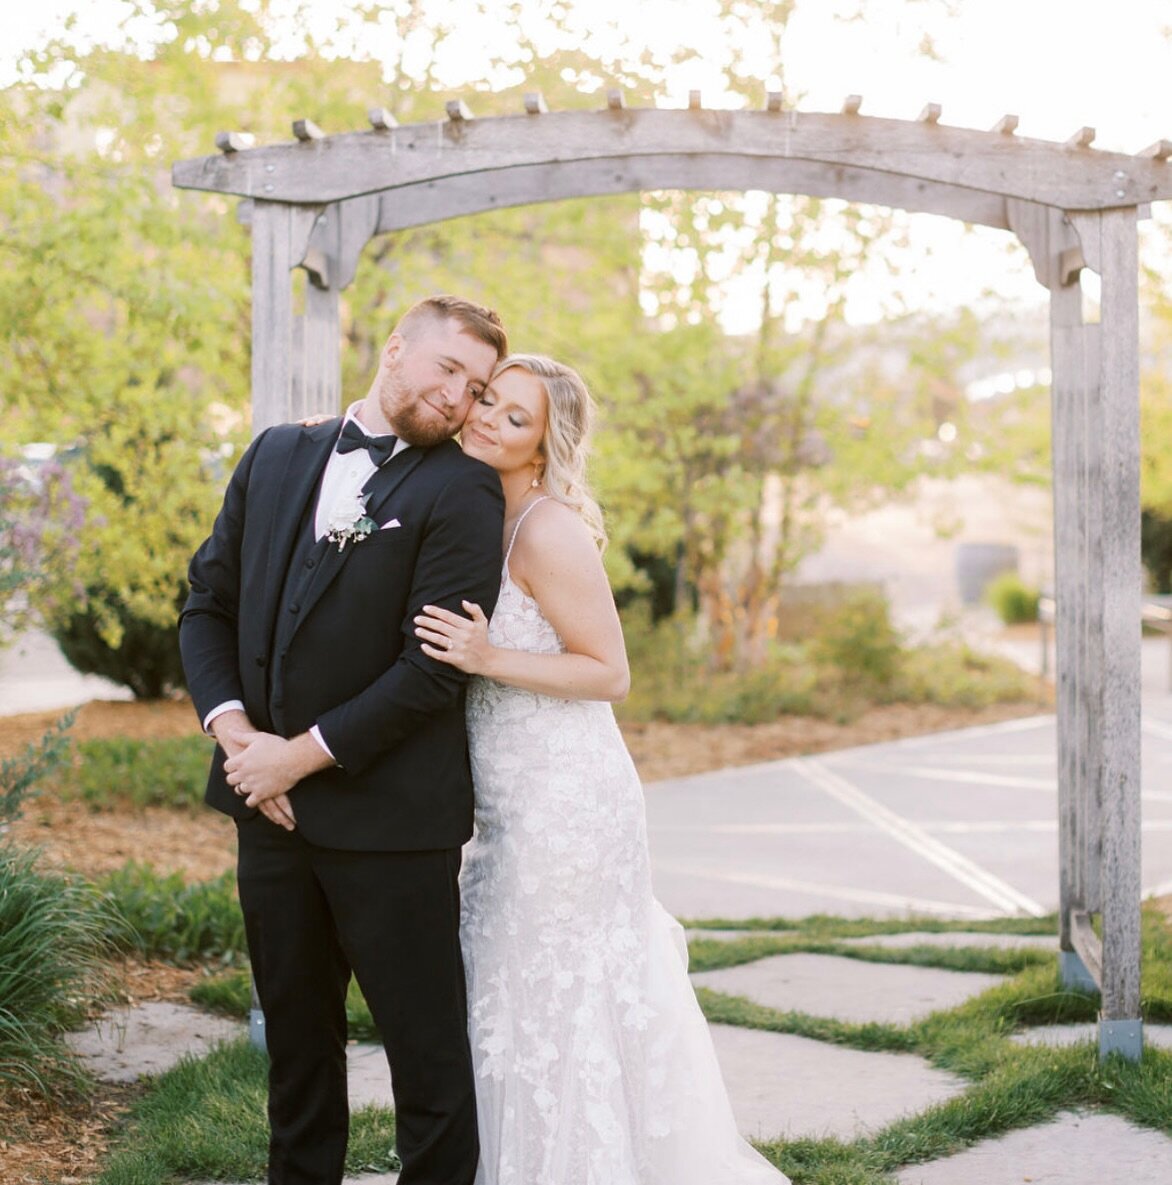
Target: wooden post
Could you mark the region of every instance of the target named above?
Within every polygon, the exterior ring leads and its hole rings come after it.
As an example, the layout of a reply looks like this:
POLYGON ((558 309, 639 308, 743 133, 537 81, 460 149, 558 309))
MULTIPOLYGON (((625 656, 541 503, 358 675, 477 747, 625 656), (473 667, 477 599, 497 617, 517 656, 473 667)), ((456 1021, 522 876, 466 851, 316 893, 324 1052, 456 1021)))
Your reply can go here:
POLYGON ((1097 864, 1095 848, 1085 846, 1086 836, 1096 830, 1087 815, 1091 801, 1087 755, 1085 612, 1084 501, 1086 496, 1084 467, 1086 390, 1090 375, 1097 374, 1097 361, 1087 354, 1093 350, 1092 327, 1082 325, 1080 284, 1062 284, 1055 268, 1051 290, 1052 450, 1054 516, 1057 736, 1059 771, 1060 939, 1060 973, 1064 985, 1089 992, 1099 987, 1074 946, 1073 913, 1088 910, 1093 896, 1088 887, 1097 879, 1093 866, 1097 864))
MULTIPOLYGON (((322 207, 254 199, 251 209, 253 305, 252 332, 252 429, 254 435, 271 426, 324 408, 316 402, 324 385, 321 372, 329 358, 336 361, 338 348, 335 344, 324 361, 320 356, 324 336, 323 321, 328 321, 331 313, 307 291, 305 318, 294 315, 291 271, 305 260, 314 228, 319 224, 322 207)), ((336 409, 336 397, 327 407, 336 409)))
POLYGON ((1137 210, 1125 208, 1072 216, 1089 264, 1103 277, 1096 415, 1089 427, 1100 451, 1094 500, 1099 537, 1090 541, 1089 569, 1095 576, 1087 609, 1102 671, 1094 689, 1098 699, 1090 704, 1101 739, 1097 782, 1101 821, 1103 970, 1100 1055, 1118 1052, 1137 1060, 1142 1052, 1142 1022, 1140 1018, 1141 784, 1141 577, 1140 554, 1137 210))
POLYGON ((252 214, 252 429, 254 436, 269 426, 289 420, 292 408, 293 315, 290 271, 293 265, 290 248, 293 208, 287 204, 254 200, 252 214))
POLYGON ((306 288, 305 335, 304 339, 305 363, 304 415, 321 413, 333 414, 340 411, 341 391, 339 292, 336 287, 321 288, 309 278, 306 288))

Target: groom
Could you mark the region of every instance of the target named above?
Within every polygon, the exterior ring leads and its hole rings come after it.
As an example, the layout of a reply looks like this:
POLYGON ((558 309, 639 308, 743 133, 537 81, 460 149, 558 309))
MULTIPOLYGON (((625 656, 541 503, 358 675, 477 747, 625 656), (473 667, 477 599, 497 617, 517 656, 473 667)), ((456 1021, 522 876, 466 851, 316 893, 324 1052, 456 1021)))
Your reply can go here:
POLYGON ((496 313, 447 295, 423 300, 406 312, 385 344, 370 392, 343 417, 309 428, 283 424, 259 434, 234 472, 213 530, 190 563, 190 594, 179 621, 182 657, 196 711, 218 743, 205 798, 237 821, 239 891, 270 1057, 270 1185, 337 1185, 342 1179, 348 1129, 345 994, 353 971, 384 1038, 394 1089, 402 1185, 472 1185, 478 1146, 458 928, 460 847, 471 835, 472 799, 463 710, 465 676, 423 654, 411 621, 426 603, 460 611, 463 598, 492 609, 500 585, 503 497, 495 471, 463 454, 452 439, 508 344, 496 313))

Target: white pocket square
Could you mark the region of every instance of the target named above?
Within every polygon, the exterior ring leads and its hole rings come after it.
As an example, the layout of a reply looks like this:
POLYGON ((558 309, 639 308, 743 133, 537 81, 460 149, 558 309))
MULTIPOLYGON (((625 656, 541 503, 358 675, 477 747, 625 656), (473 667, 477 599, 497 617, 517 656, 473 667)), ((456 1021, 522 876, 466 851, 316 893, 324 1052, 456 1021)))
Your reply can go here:
POLYGON ((385 530, 399 527, 401 524, 397 518, 393 518, 380 526, 379 530, 385 530))

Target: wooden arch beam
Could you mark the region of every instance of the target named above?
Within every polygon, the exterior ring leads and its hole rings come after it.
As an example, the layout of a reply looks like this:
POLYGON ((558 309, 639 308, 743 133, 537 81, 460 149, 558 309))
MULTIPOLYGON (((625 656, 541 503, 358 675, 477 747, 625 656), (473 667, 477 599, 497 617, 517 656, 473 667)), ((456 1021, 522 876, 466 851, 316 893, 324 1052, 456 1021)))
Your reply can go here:
POLYGON ((978 191, 872 171, 799 160, 741 157, 717 154, 635 156, 601 160, 558 162, 473 173, 401 187, 380 194, 379 234, 489 210, 578 197, 593 197, 659 189, 718 191, 760 190, 863 202, 947 216, 1000 229, 1009 229, 1004 198, 978 191))
MULTIPOLYGON (((632 109, 621 108, 438 122, 328 136, 319 139, 248 149, 175 163, 172 179, 177 186, 291 203, 325 203, 470 173, 544 164, 693 155, 811 162, 963 188, 1070 209, 1106 209, 1172 198, 1172 169, 1159 158, 1112 153, 919 121, 904 121, 862 116, 791 112, 632 109)), ((862 194, 858 200, 882 200, 862 194)))

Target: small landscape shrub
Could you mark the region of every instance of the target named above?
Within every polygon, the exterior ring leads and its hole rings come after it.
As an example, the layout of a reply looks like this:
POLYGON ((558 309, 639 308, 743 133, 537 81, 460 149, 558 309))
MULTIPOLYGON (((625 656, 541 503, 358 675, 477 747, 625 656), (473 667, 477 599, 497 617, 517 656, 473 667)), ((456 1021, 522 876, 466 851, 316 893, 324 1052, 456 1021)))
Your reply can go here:
POLYGON ((813 656, 821 665, 834 669, 844 684, 864 689, 880 689, 891 682, 898 671, 902 655, 901 639, 891 620, 888 603, 883 594, 867 589, 849 596, 843 605, 828 612, 821 620, 811 646, 813 656))
POLYGON ((1038 620, 1039 591, 1025 584, 1016 573, 1006 572, 994 579, 985 589, 985 598, 1006 625, 1030 623, 1038 620))
POLYGON ((1041 703, 1045 695, 1038 680, 1004 657, 975 651, 962 643, 948 642, 918 647, 907 652, 903 659, 898 677, 890 690, 892 702, 932 703, 947 707, 981 708, 994 704, 1034 700, 1041 703))
POLYGON ((87 1076, 60 1040, 61 1033, 80 1024, 93 1004, 112 998, 113 980, 106 962, 121 935, 121 926, 99 894, 81 879, 40 870, 37 853, 0 841, 0 1084, 48 1096, 70 1093, 86 1086, 87 1076))
POLYGON ((660 720, 703 724, 769 722, 783 715, 822 715, 827 710, 821 699, 822 674, 800 646, 774 644, 762 664, 746 672, 711 670, 694 620, 680 615, 651 626, 645 615, 636 612, 624 615, 624 627, 632 673, 631 694, 618 708, 619 717, 626 720, 660 720))
POLYGON ((77 713, 71 712, 59 720, 38 742, 28 745, 20 755, 3 760, 0 764, 0 836, 4 832, 6 825, 21 817, 24 800, 38 792, 40 782, 62 766, 67 759, 71 747, 68 733, 77 713))
POLYGON ((95 811, 115 806, 191 808, 201 805, 212 751, 212 740, 199 734, 185 737, 144 740, 116 737, 89 740, 79 743, 74 761, 59 771, 55 780, 55 790, 63 799, 82 801, 95 811))
POLYGON ((632 693, 617 709, 621 719, 636 721, 656 720, 705 724, 770 722, 783 715, 807 715, 847 722, 877 703, 934 703, 945 707, 980 708, 995 703, 1045 700, 1037 682, 1005 658, 982 653, 953 641, 906 647, 891 620, 885 598, 873 589, 859 589, 830 608, 802 606, 809 633, 802 641, 772 642, 760 664, 746 671, 712 670, 696 621, 680 616, 653 625, 637 612, 623 614, 632 672, 632 693))
POLYGON ((171 691, 186 687, 178 643, 178 614, 186 596, 186 586, 177 589, 173 619, 162 625, 138 616, 129 609, 115 589, 103 584, 94 584, 86 588, 84 604, 72 612, 59 614, 51 622, 51 631, 67 661, 79 672, 96 674, 129 688, 138 699, 158 699, 171 691), (117 626, 118 646, 111 645, 109 629, 112 622, 117 626))
POLYGON ((234 879, 230 872, 206 882, 187 885, 179 873, 163 874, 149 865, 131 861, 121 869, 100 879, 100 890, 129 928, 123 939, 124 945, 146 957, 181 963, 213 958, 229 963, 243 956, 246 950, 243 920, 235 894, 234 879))

